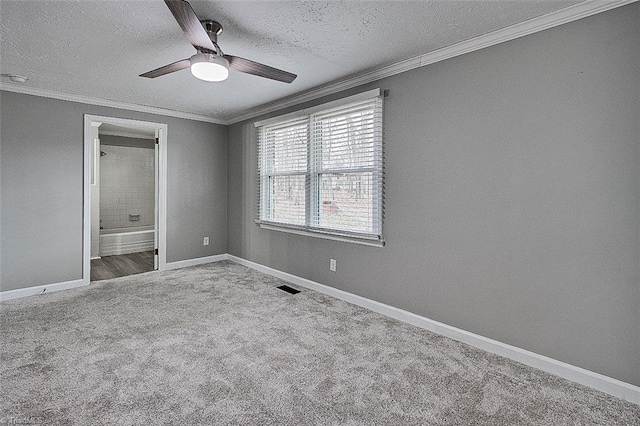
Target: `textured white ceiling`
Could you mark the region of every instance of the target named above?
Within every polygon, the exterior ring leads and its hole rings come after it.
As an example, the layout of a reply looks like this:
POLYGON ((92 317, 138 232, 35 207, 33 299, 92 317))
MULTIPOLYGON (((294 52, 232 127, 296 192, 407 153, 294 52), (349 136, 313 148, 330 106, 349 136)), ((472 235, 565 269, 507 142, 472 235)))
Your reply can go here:
POLYGON ((229 79, 221 83, 207 83, 196 79, 186 70, 154 79, 139 78, 139 74, 190 56, 195 52, 162 0, 129 1, 121 0, 14 1, 0 0, 0 72, 27 75, 25 86, 70 94, 210 116, 225 122, 248 109, 371 69, 432 51, 582 2, 582 0, 440 1, 190 1, 200 19, 215 19, 225 28, 218 41, 224 52, 260 62, 298 74, 296 81, 286 84, 232 71, 229 79))

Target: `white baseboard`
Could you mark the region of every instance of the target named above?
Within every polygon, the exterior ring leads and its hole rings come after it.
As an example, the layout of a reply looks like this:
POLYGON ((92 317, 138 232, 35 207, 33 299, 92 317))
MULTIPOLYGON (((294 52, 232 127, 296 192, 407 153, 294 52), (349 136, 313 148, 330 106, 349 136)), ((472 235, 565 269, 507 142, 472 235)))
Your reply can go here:
POLYGON ((169 270, 182 268, 186 267, 199 265, 214 262, 216 262, 229 259, 227 254, 219 254, 221 255, 216 255, 198 258, 179 261, 167 263, 165 270, 169 270))
POLYGON ((47 293, 79 287, 88 285, 81 279, 64 282, 55 283, 31 287, 0 292, 0 301, 4 301, 14 299, 21 298, 38 294, 47 293))
POLYGON ((470 345, 544 371, 633 403, 640 405, 640 387, 597 373, 529 351, 454 327, 407 311, 331 287, 281 271, 232 255, 227 255, 226 259, 297 285, 325 294, 365 308, 470 345))
MULTIPOLYGON (((640 387, 597 373, 479 335, 388 305, 350 293, 281 271, 229 254, 216 255, 167 263, 166 270, 175 269, 228 260, 295 284, 371 310, 413 325, 445 336, 544 371, 603 392, 635 404, 640 405, 640 387)), ((88 284, 81 279, 76 280, 0 292, 0 301, 8 300, 30 296, 46 292, 52 292, 84 286, 88 284)))
MULTIPOLYGON (((48 293, 56 291, 65 290, 82 286, 86 286, 90 284, 81 279, 77 280, 48 284, 20 289, 5 291, 0 291, 0 301, 15 299, 36 295, 44 292, 48 293)), ((165 270, 177 269, 186 267, 215 262, 228 259, 228 255, 226 254, 217 255, 168 263, 167 262, 165 270)))

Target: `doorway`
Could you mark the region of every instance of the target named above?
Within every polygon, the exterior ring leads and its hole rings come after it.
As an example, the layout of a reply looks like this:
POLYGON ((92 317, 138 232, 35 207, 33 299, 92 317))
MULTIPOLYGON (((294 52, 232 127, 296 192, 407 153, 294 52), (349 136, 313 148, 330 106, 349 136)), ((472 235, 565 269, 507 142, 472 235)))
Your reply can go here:
POLYGON ((167 124, 156 123, 101 116, 85 115, 84 142, 85 153, 84 204, 83 281, 87 284, 91 281, 113 278, 158 269, 163 271, 166 267, 166 142, 167 124))

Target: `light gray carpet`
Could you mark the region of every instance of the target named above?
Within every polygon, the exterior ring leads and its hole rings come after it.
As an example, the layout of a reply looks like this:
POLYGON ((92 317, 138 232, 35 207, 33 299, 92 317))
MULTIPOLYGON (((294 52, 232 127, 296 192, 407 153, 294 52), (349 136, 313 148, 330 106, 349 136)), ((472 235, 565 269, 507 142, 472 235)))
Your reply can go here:
POLYGON ((221 262, 174 271, 156 272, 104 281, 84 288, 5 302, 1 305, 0 421, 28 419, 45 424, 185 424, 257 424, 292 425, 315 424, 408 424, 487 425, 640 424, 640 407, 452 340, 309 290, 293 296, 275 288, 284 282, 230 262, 221 262))

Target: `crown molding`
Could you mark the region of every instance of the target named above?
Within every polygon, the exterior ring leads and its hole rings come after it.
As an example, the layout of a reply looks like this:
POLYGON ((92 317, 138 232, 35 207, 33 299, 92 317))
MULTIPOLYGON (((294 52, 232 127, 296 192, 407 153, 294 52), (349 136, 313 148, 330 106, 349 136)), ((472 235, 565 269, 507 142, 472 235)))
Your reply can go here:
POLYGON ((353 75, 316 88, 247 110, 227 120, 227 124, 232 124, 332 94, 414 69, 442 61, 542 31, 632 3, 639 0, 588 0, 581 3, 489 33, 449 46, 414 57, 389 65, 353 75))
POLYGON ((581 3, 486 34, 449 46, 385 66, 363 72, 262 105, 244 111, 227 119, 219 119, 215 117, 141 105, 65 93, 4 82, 0 82, 0 90, 8 91, 81 103, 108 107, 225 125, 229 125, 329 95, 411 70, 532 34, 633 3, 639 0, 587 0, 581 3))
POLYGON ((18 84, 0 82, 0 90, 55 99, 85 104, 115 108, 120 109, 160 115, 224 125, 229 123, 210 116, 203 115, 184 112, 161 108, 110 100, 60 92, 44 89, 30 87, 18 84))

